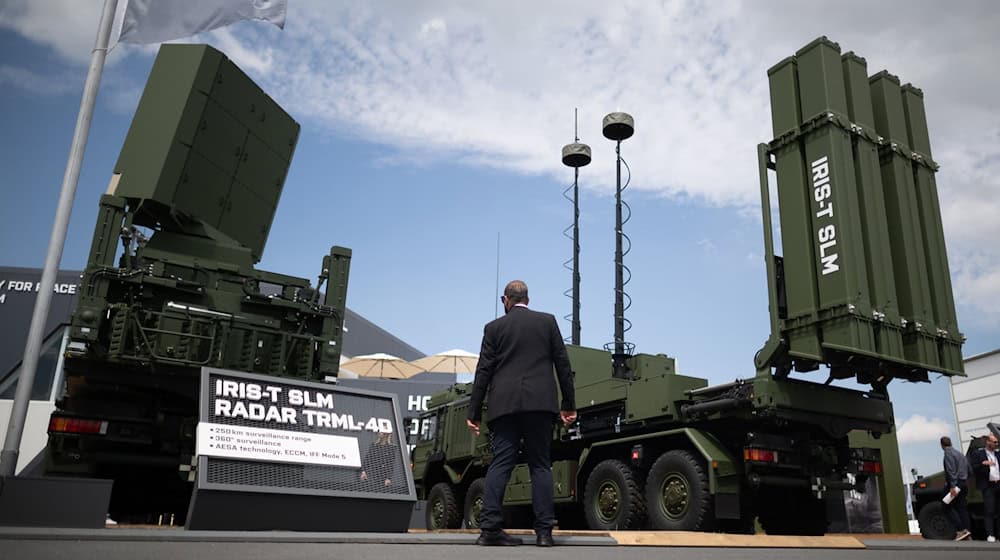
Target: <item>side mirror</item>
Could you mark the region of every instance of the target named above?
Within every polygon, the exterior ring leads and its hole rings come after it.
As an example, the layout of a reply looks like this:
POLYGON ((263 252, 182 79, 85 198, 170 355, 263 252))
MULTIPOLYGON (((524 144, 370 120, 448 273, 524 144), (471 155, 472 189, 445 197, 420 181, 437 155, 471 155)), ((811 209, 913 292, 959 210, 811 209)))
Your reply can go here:
POLYGON ((416 417, 404 417, 402 424, 405 428, 406 442, 409 446, 413 446, 417 444, 419 440, 419 431, 414 429, 415 427, 419 425, 419 419, 416 417))

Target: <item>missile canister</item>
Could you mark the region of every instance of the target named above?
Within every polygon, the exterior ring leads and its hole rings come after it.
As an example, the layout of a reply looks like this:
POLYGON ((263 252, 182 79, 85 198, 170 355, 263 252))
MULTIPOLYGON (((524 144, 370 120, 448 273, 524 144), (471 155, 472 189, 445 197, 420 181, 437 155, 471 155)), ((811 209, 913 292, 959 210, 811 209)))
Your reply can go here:
POLYGON ((852 53, 842 54, 838 45, 821 36, 769 70, 774 140, 767 146, 776 174, 783 254, 780 259, 781 291, 771 308, 780 310, 776 339, 782 340, 795 370, 808 371, 822 363, 830 365, 832 377, 858 376, 863 382, 896 377, 924 381, 929 371, 961 375, 961 335, 958 331, 934 174, 937 168, 931 157, 922 93, 910 84, 901 88, 897 79, 886 71, 867 78, 866 60, 852 53))

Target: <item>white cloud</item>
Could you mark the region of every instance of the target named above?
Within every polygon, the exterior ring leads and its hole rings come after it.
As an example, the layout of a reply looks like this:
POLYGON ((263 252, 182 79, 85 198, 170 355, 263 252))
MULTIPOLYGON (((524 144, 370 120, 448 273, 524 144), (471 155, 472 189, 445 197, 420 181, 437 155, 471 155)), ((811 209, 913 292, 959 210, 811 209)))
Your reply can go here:
POLYGON ((26 0, 7 0, 0 7, 0 27, 14 30, 23 35, 50 46, 63 57, 77 63, 86 64, 89 60, 95 39, 103 2, 71 0, 46 0, 41 2, 26 0))
POLYGON ((238 39, 233 33, 231 27, 224 27, 211 32, 212 44, 223 52, 236 64, 245 71, 258 77, 267 76, 272 71, 274 62, 274 52, 272 48, 265 46, 249 47, 238 39))
POLYGON ((0 64, 0 85, 19 88, 34 95, 51 96, 58 96, 73 93, 82 92, 83 84, 82 80, 66 79, 66 75, 56 81, 52 76, 42 75, 30 70, 5 64, 0 64))
MULTIPOLYGON (((23 36, 50 47, 65 61, 79 65, 86 65, 90 60, 95 45, 98 27, 104 4, 103 0, 5 0, 0 6, 0 28, 13 30, 23 36)), ((119 0, 112 26, 110 41, 111 48, 106 63, 113 66, 121 57, 123 49, 114 47, 128 0, 119 0)), ((146 52, 155 52, 155 46, 151 51, 147 47, 146 52)))
POLYGON ((953 423, 949 422, 937 417, 929 419, 923 415, 915 414, 902 422, 897 424, 896 429, 897 439, 900 444, 929 442, 938 440, 941 436, 953 434, 954 428, 953 423))
MULTIPOLYGON (((559 159, 559 148, 573 139, 573 107, 580 107, 580 138, 593 147, 594 163, 581 171, 581 186, 606 193, 613 191, 614 145, 600 134, 600 121, 607 112, 624 109, 636 118, 636 135, 623 143, 622 152, 633 172, 632 189, 708 204, 754 210, 759 201, 755 144, 771 138, 766 69, 822 33, 866 57, 871 74, 885 67, 924 90, 935 159, 943 166, 937 177, 958 302, 1000 323, 1000 178, 1000 112, 996 111, 995 92, 1000 90, 1000 72, 990 71, 1000 50, 1000 13, 989 1, 944 4, 928 0, 873 3, 861 0, 807 3, 790 0, 766 3, 681 1, 458 3, 436 0, 387 7, 384 3, 300 1, 291 6, 285 31, 277 34, 242 25, 203 36, 222 48, 306 126, 391 146, 383 162, 447 161, 549 175, 561 181, 570 175, 559 159)), ((89 53, 100 2, 19 0, 0 7, 0 24, 53 48, 68 59, 81 64, 89 53)))
POLYGON ((442 18, 432 18, 423 23, 420 28, 420 34, 425 40, 432 41, 440 41, 446 39, 447 31, 447 24, 442 18))

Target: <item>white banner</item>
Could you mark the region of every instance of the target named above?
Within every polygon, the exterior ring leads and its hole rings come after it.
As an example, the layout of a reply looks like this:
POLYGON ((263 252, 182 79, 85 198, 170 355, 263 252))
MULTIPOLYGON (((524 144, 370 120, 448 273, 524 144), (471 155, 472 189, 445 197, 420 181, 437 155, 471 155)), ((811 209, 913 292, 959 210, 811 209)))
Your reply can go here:
POLYGON ((283 29, 286 15, 287 0, 129 0, 123 19, 119 41, 133 43, 156 43, 186 37, 228 25, 242 20, 253 19, 269 22, 283 29))
POLYGON ((301 463, 360 468, 361 462, 358 439, 354 437, 318 434, 200 422, 197 428, 197 455, 259 461, 301 463))

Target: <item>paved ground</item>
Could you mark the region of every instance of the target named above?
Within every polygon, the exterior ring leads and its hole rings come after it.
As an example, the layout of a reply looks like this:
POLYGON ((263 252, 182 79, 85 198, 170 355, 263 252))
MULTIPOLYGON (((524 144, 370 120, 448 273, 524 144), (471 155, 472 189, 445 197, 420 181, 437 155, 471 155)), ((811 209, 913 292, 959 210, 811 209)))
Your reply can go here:
POLYGON ((92 541, 40 541, 19 540, 3 542, 0 553, 4 558, 23 560, 130 560, 135 559, 164 560, 170 559, 255 560, 365 560, 369 559, 418 560, 468 560, 471 556, 478 560, 509 559, 515 557, 526 560, 649 560, 653 559, 688 560, 702 559, 727 560, 800 559, 808 555, 809 560, 940 560, 947 558, 996 558, 1000 553, 992 554, 977 550, 954 550, 884 549, 840 550, 689 548, 612 547, 570 546, 542 549, 531 546, 519 547, 515 550, 496 548, 474 548, 470 546, 429 544, 421 546, 398 544, 350 543, 267 543, 92 541))
MULTIPOLYGON (((722 560, 807 559, 812 560, 854 559, 871 560, 940 560, 946 558, 1000 558, 1000 545, 977 541, 953 542, 889 537, 857 539, 863 548, 822 548, 824 540, 812 541, 812 548, 754 548, 769 542, 784 546, 790 541, 768 541, 768 536, 751 537, 754 547, 734 547, 713 536, 715 546, 622 546, 609 534, 556 534, 557 547, 548 550, 525 545, 517 548, 473 548, 475 535, 466 533, 357 534, 299 533, 193 532, 176 529, 120 529, 86 530, 0 528, 0 558, 23 560, 130 560, 139 558, 152 560, 209 558, 213 560, 333 560, 346 559, 439 560, 487 560, 512 558, 558 560, 647 560, 660 558, 674 560, 715 559, 722 560)), ((673 542, 707 542, 701 534, 672 533, 668 535, 673 542)), ((841 547, 851 537, 837 536, 826 541, 841 547)))

